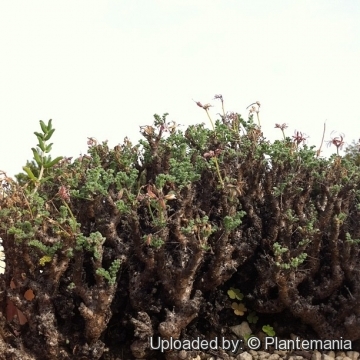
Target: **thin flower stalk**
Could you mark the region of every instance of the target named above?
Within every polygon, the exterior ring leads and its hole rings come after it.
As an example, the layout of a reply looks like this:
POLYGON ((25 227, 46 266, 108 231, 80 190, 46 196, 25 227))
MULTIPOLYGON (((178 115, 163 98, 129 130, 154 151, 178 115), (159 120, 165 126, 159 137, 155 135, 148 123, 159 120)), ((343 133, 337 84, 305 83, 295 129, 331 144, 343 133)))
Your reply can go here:
MULTIPOLYGON (((208 109, 213 105, 207 104, 203 105, 199 102, 196 102, 194 99, 194 101, 197 105, 205 110, 209 119, 214 132, 216 133, 215 127, 213 122, 211 118, 208 109)), ((216 155, 214 158, 214 159, 218 176, 222 187, 224 187, 224 183, 221 175, 219 166, 216 155)))
POLYGON ((257 101, 249 105, 246 109, 249 109, 247 108, 251 107, 249 111, 249 115, 250 115, 255 112, 257 116, 258 124, 259 127, 261 127, 259 113, 260 109, 259 111, 261 105, 259 101, 257 101), (257 108, 254 106, 257 105, 257 108))
POLYGON ((288 126, 286 123, 281 124, 281 125, 277 123, 275 124, 275 128, 279 128, 281 130, 283 135, 283 139, 286 140, 285 134, 284 130, 289 127, 288 126))
POLYGON ((319 148, 316 153, 317 158, 318 157, 320 156, 322 147, 324 140, 326 128, 326 121, 324 122, 323 133, 321 143, 319 148))
POLYGON ((339 150, 343 150, 342 149, 345 143, 344 140, 345 135, 341 133, 342 134, 338 134, 338 136, 333 136, 332 134, 336 133, 333 131, 331 134, 331 138, 328 142, 327 140, 327 145, 328 147, 332 145, 333 145, 336 147, 337 151, 337 155, 339 155, 339 150))
POLYGON ((226 114, 225 115, 224 104, 223 96, 220 94, 218 94, 214 96, 214 99, 220 99, 222 104, 223 117, 225 118, 226 114))

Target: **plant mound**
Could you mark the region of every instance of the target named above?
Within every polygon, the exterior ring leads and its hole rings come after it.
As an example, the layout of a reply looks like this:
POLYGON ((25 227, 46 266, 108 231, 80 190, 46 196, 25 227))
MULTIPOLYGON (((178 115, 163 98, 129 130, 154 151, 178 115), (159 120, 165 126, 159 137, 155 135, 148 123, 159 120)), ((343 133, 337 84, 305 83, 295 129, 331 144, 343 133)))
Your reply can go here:
MULTIPOLYGON (((149 358, 154 355, 149 346, 149 337, 181 339, 196 334, 222 331, 224 314, 229 310, 234 320, 247 309, 239 304, 233 312, 226 291, 231 287, 236 297, 240 288, 247 306, 259 318, 275 314, 274 319, 284 317, 301 324, 319 338, 360 340, 360 277, 359 168, 352 160, 336 156, 324 160, 312 147, 302 146, 298 135, 271 143, 264 138, 260 126, 254 124, 252 116, 245 122, 238 113, 224 114, 210 130, 201 125, 190 126, 183 132, 173 123, 155 114, 155 124, 140 128, 144 139, 134 146, 126 137, 122 144, 110 150, 106 142, 100 144, 89 138, 88 154, 73 160, 66 158, 52 160, 49 154, 52 145, 46 145, 53 132, 51 121, 47 125, 41 122, 43 133, 36 133, 39 143, 34 151, 34 160, 24 168, 25 173, 17 176, 17 181, 5 177, 0 205, 0 232, 6 258, 5 274, 0 277, 0 359, 105 359, 123 347, 129 347, 135 358, 149 358)), ((173 353, 166 353, 166 359, 176 358, 173 353)), ((208 106, 199 104, 208 113, 208 106)))

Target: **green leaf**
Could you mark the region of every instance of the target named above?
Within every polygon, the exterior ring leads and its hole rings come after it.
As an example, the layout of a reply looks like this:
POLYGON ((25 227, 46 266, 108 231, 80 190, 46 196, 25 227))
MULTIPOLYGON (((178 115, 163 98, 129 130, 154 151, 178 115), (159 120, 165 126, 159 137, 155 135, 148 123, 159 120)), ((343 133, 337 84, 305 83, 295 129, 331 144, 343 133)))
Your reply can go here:
POLYGON ((33 152, 34 158, 37 163, 40 168, 42 164, 42 160, 38 152, 35 148, 31 148, 31 149, 33 152))
POLYGON ((44 164, 44 168, 49 168, 55 165, 61 160, 64 158, 61 156, 59 157, 58 157, 51 161, 44 164))
POLYGON ((39 261, 39 263, 41 266, 45 266, 46 263, 51 262, 52 258, 52 257, 48 255, 44 255, 39 261))
POLYGON ((244 296, 240 291, 239 289, 236 289, 232 287, 231 286, 230 290, 227 291, 228 295, 231 299, 236 299, 241 301, 242 300, 244 296))
POLYGON ((49 153, 51 150, 53 143, 52 143, 48 145, 47 144, 45 151, 47 153, 49 153))
POLYGON ((42 177, 42 180, 41 178, 40 183, 46 183, 49 179, 53 179, 53 176, 48 176, 46 177, 42 177))
POLYGON ((254 311, 253 311, 249 313, 247 317, 248 322, 251 323, 256 324, 259 318, 254 311))
POLYGON ((52 130, 52 119, 49 119, 47 128, 48 128, 49 131, 52 130))
POLYGON ((36 181, 37 181, 37 179, 34 175, 32 171, 29 167, 25 167, 24 165, 23 169, 27 174, 31 180, 36 181))
POLYGON ((37 146, 44 152, 46 148, 43 139, 39 138, 38 137, 39 143, 37 146))
POLYGON ((50 139, 53 134, 55 130, 56 129, 51 129, 53 130, 49 130, 49 132, 44 136, 44 140, 46 141, 50 139))
POLYGON ((40 138, 42 141, 44 139, 44 135, 38 132, 34 132, 34 133, 37 137, 39 140, 40 142, 40 138))
POLYGON ((232 305, 233 310, 234 308, 234 313, 239 316, 243 316, 244 314, 247 310, 247 309, 243 303, 239 303, 233 302, 232 305))
POLYGON ((273 328, 274 327, 272 327, 269 325, 265 325, 262 327, 262 331, 269 336, 275 336, 275 332, 273 328))
POLYGON ((44 122, 45 121, 40 120, 39 123, 40 121, 40 125, 43 132, 45 135, 48 131, 48 128, 44 122))

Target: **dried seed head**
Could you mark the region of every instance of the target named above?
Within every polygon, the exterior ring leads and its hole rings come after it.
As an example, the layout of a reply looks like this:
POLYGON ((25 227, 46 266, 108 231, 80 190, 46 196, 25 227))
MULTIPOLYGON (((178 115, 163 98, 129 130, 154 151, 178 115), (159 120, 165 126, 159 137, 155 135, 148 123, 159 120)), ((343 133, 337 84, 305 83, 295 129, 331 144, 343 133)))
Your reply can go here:
POLYGON ((288 126, 286 123, 281 124, 281 125, 277 123, 275 124, 275 128, 279 128, 279 129, 283 130, 289 127, 288 126))
POLYGON ((140 131, 144 136, 148 135, 149 136, 153 135, 155 129, 151 126, 140 126, 140 131))
POLYGON ((221 99, 219 100, 223 101, 223 96, 220 94, 218 94, 214 96, 214 99, 221 99))
POLYGON ((96 139, 92 137, 88 137, 87 145, 90 146, 96 146, 98 142, 97 141, 96 139))
POLYGON ((215 152, 211 150, 210 151, 203 154, 204 158, 210 158, 215 156, 215 152))
POLYGON ((70 194, 68 189, 64 186, 60 186, 59 190, 57 194, 61 199, 67 202, 71 201, 70 200, 70 194))

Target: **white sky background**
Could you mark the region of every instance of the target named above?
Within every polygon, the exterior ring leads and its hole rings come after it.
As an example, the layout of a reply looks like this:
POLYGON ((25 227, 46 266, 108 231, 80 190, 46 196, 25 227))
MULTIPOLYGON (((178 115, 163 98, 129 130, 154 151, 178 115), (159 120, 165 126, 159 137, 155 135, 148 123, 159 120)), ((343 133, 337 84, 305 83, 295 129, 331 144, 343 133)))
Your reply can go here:
MULTIPOLYGON (((52 156, 77 156, 87 151, 87 137, 96 137, 99 141, 108 140, 111 147, 121 142, 126 135, 135 142, 140 138, 139 125, 151 125, 154 113, 170 112, 168 119, 184 125, 205 122, 210 126, 205 112, 191 100, 217 105, 211 111, 215 120, 217 112, 221 112, 220 101, 212 100, 215 94, 223 94, 227 111, 237 111, 247 118, 246 106, 255 101, 261 101, 260 116, 264 135, 271 140, 282 137, 280 130, 274 128, 275 123, 289 123, 287 135, 292 136, 295 129, 310 135, 308 144, 319 146, 324 122, 327 118, 327 141, 332 130, 343 132, 348 143, 360 137, 360 2, 356 0, 305 0, 299 1, 269 0, 193 0, 41 1, 13 1, 0 2, 0 169, 12 176, 20 171, 26 160, 32 158, 31 147, 35 147, 37 140, 33 132, 40 131, 39 120, 53 119, 54 131, 52 156)), ((331 151, 325 148, 324 155, 331 151)))

